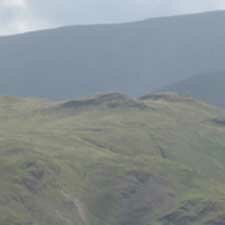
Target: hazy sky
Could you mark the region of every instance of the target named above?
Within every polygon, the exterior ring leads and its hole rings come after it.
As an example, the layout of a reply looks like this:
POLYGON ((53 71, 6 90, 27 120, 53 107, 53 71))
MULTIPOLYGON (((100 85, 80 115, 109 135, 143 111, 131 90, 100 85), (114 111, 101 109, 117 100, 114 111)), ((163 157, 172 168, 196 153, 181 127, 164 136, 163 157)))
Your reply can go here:
POLYGON ((76 24, 104 23, 130 21, 159 16, 165 16, 169 15, 191 13, 211 10, 220 9, 225 9, 225 0, 0 0, 0 35, 10 34, 15 33, 58 26, 76 24))

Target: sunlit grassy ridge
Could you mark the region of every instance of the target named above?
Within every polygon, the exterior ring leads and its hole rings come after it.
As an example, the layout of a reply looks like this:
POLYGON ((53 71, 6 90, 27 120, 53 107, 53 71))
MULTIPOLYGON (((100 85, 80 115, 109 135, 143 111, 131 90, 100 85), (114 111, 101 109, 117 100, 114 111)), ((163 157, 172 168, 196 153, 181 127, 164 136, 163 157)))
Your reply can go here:
POLYGON ((225 113, 221 110, 209 106, 204 103, 170 94, 147 95, 139 100, 135 100, 120 94, 108 94, 80 100, 67 102, 52 102, 40 99, 1 97, 0 104, 0 225, 73 225, 182 225, 224 224, 225 206, 225 113))

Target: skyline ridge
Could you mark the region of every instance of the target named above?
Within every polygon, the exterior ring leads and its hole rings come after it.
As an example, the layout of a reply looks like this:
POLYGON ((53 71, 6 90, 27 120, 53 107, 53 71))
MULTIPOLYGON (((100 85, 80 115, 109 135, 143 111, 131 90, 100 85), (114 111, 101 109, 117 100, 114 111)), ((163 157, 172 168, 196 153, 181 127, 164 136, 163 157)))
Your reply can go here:
POLYGON ((195 12, 191 13, 177 14, 161 16, 149 16, 145 18, 141 19, 127 20, 120 22, 114 22, 90 23, 70 24, 61 25, 37 29, 33 29, 22 32, 18 32, 9 34, 1 34, 0 32, 0 38, 5 38, 13 36, 24 35, 32 33, 50 31, 52 31, 60 29, 77 27, 81 27, 100 26, 104 26, 123 25, 135 23, 141 23, 146 21, 153 20, 167 19, 180 17, 197 16, 199 15, 210 14, 225 13, 225 9, 219 9, 215 10, 212 10, 195 12))

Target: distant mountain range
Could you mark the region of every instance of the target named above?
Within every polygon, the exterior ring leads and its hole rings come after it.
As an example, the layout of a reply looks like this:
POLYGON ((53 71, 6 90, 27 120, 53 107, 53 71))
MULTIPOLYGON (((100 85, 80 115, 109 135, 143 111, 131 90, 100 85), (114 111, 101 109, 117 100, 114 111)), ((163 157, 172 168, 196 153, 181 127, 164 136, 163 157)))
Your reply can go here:
POLYGON ((31 96, 39 96, 53 98, 71 98, 90 95, 100 92, 119 91, 135 96, 150 92, 187 78, 191 75, 205 73, 211 71, 220 71, 225 70, 224 60, 225 56, 225 12, 212 12, 193 15, 169 17, 165 18, 151 19, 139 22, 111 25, 74 26, 0 38, 0 95, 31 96))
POLYGON ((180 82, 178 82, 163 89, 165 91, 173 91, 183 95, 191 96, 198 99, 203 100, 209 103, 219 106, 225 107, 225 71, 221 72, 215 72, 204 74, 197 75, 187 79, 180 82))

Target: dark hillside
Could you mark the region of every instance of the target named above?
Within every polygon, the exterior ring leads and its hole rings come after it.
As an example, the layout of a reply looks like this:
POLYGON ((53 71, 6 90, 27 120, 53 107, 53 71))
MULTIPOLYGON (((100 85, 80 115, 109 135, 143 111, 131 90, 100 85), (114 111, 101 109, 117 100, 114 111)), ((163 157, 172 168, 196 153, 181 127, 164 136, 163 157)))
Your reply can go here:
POLYGON ((218 71, 224 69, 225 47, 225 12, 212 12, 200 14, 146 20, 139 22, 110 25, 97 25, 68 27, 0 38, 0 95, 29 96, 42 96, 54 98, 71 98, 96 94, 100 92, 117 91, 133 95, 140 95, 186 78, 192 74, 196 74, 208 71, 218 71))
POLYGON ((206 102, 219 106, 225 107, 225 71, 221 72, 214 72, 203 74, 197 75, 182 81, 169 86, 164 89, 163 90, 176 92, 182 95, 192 96, 194 98, 206 101, 206 102))

